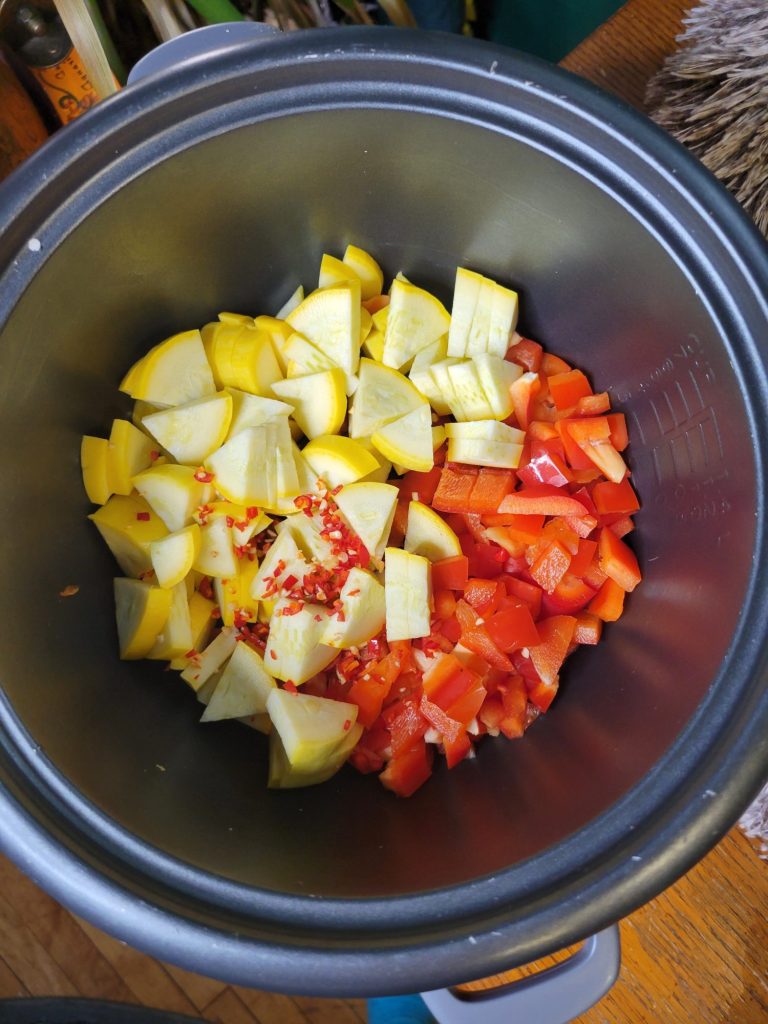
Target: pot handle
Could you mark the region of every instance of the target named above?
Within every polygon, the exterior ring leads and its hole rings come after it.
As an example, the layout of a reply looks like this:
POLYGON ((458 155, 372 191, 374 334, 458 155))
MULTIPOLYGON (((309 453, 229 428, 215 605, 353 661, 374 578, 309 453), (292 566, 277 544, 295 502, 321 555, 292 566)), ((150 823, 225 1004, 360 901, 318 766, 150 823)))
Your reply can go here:
POLYGON ((537 974, 493 989, 458 994, 449 988, 422 993, 422 998, 439 1024, 509 1024, 513 1021, 534 1021, 538 1024, 565 1024, 585 1012, 605 995, 617 979, 621 962, 618 924, 614 925, 587 939, 581 949, 568 959, 537 974))
POLYGON ((131 85, 149 76, 195 58, 217 54, 236 44, 262 38, 267 39, 280 31, 275 28, 262 22, 243 21, 210 25, 189 31, 161 44, 150 51, 135 64, 128 75, 127 84, 131 85))

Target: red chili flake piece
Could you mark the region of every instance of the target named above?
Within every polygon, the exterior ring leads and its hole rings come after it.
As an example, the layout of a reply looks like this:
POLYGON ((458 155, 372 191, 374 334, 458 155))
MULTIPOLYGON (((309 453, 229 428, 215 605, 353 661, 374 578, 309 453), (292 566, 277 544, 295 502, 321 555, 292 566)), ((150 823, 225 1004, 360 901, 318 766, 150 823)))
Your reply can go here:
POLYGON ((243 545, 234 545, 234 550, 237 558, 242 559, 248 556, 251 550, 249 544, 243 545))
POLYGON ((148 569, 143 571, 143 572, 139 574, 139 579, 146 580, 154 576, 154 569, 148 569))
POLYGON ((284 616, 292 616, 302 611, 304 607, 304 601, 300 600, 296 600, 291 602, 283 608, 281 614, 284 616))
POLYGON ((335 497, 342 489, 342 485, 338 485, 330 492, 331 496, 335 497))
POLYGON ((298 510, 305 510, 311 506, 311 501, 310 496, 306 495, 300 495, 294 499, 294 504, 298 510))
POLYGON ((352 597, 356 596, 360 594, 360 592, 359 588, 356 588, 356 589, 349 591, 347 596, 352 597))
POLYGON ((343 725, 343 729, 344 731, 348 731, 351 727, 352 723, 351 720, 348 719, 344 721, 343 725))
POLYGON ((291 590, 295 587, 298 582, 298 578, 292 574, 287 576, 283 582, 284 588, 291 590))
POLYGON ((160 458, 160 452, 157 450, 151 450, 149 454, 150 461, 155 461, 160 458))
POLYGON ((322 615, 318 614, 317 613, 314 617, 314 621, 318 622, 322 622, 322 615))
POLYGON ((211 599, 213 595, 213 589, 210 577, 204 576, 200 581, 198 585, 198 590, 201 595, 207 599, 211 599))
POLYGON ((221 617, 221 611, 219 607, 215 606, 211 612, 210 618, 215 620, 221 617))
POLYGON ((274 650, 270 650, 270 655, 273 660, 277 660, 278 656, 275 650, 273 649, 274 650))
POLYGON ((206 471, 204 467, 199 467, 194 474, 194 479, 202 483, 210 483, 213 481, 214 477, 213 473, 206 471))
POLYGON ((64 598, 74 596, 79 592, 79 586, 75 585, 67 585, 59 592, 59 596, 64 598))
POLYGON ((213 508, 210 504, 203 504, 197 508, 194 514, 194 517, 200 525, 204 525, 215 510, 213 508))
POLYGON ((235 521, 233 517, 227 514, 226 519, 226 524, 229 529, 233 528, 235 524, 235 521))
POLYGON ((196 649, 192 648, 184 654, 184 658, 188 660, 193 660, 198 658, 198 653, 196 649))
POLYGON ((298 689, 295 683, 290 680, 285 680, 283 689, 292 694, 298 694, 298 689))
POLYGON ((235 610, 233 618, 234 625, 237 629, 241 629, 248 624, 250 616, 248 612, 239 608, 235 610))
POLYGON ((151 517, 149 512, 144 511, 140 511, 136 513, 136 519, 139 521, 149 521, 151 517))
POLYGON ((257 518, 260 514, 260 509, 255 506, 251 506, 246 508, 246 518, 248 522, 252 521, 252 520, 257 518))

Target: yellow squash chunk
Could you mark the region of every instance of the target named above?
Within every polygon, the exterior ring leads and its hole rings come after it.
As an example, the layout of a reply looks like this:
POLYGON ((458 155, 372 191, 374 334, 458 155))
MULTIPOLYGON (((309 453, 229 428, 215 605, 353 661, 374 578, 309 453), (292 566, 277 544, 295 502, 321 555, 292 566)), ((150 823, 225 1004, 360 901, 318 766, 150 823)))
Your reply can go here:
POLYGON ((152 569, 150 551, 150 544, 168 534, 167 528, 143 498, 135 495, 127 496, 114 495, 100 508, 89 516, 107 544, 121 569, 127 576, 138 577, 152 569))
POLYGON ((154 660, 166 660, 170 661, 181 657, 190 651, 193 642, 189 603, 186 585, 182 582, 169 590, 171 597, 171 604, 168 617, 152 648, 145 657, 154 660))
POLYGON ((518 444, 479 439, 451 438, 448 443, 447 456, 448 461, 484 466, 503 468, 516 468, 519 464, 523 446, 518 444))
POLYGON ((353 438, 369 437, 382 426, 422 406, 428 406, 425 398, 403 374, 371 359, 364 358, 360 360, 359 384, 352 401, 349 422, 349 436, 353 438))
POLYGON ((508 444, 523 445, 525 438, 525 432, 493 419, 486 420, 471 421, 456 423, 446 423, 444 427, 446 436, 450 439, 483 440, 500 442, 508 444))
POLYGON ((303 285, 299 284, 275 315, 275 319, 283 320, 300 305, 304 298, 304 290, 303 285))
POLYGON ((137 400, 134 404, 131 416, 131 420, 134 426, 148 434, 150 434, 143 425, 143 417, 167 407, 153 403, 137 400))
POLYGON ((220 322, 233 325, 252 324, 254 319, 246 314, 235 313, 224 311, 218 314, 218 318, 220 322))
POLYGON ((216 603, 220 611, 220 616, 225 626, 234 626, 236 617, 244 617, 245 621, 257 622, 259 602, 251 596, 251 589, 259 568, 258 559, 245 556, 238 559, 237 571, 234 575, 227 577, 214 577, 212 581, 216 603))
POLYGON ((345 520, 363 543, 370 554, 378 558, 382 556, 388 540, 399 496, 399 489, 393 485, 380 482, 356 482, 344 486, 334 499, 345 520))
POLYGON ((191 571, 200 549, 200 528, 196 523, 191 525, 151 543, 150 554, 158 585, 170 589, 181 583, 191 571))
POLYGON ((457 411, 460 417, 464 419, 464 413, 450 379, 448 371, 453 366, 459 364, 464 361, 450 357, 433 364, 426 373, 432 381, 431 390, 429 384, 421 379, 424 371, 418 373, 418 385, 428 396, 436 412, 443 415, 457 411))
POLYGON ((231 387, 258 395, 268 395, 272 384, 283 377, 269 334, 254 324, 236 325, 221 323, 212 327, 210 340, 206 337, 211 364, 217 379, 222 387, 231 387))
POLYGON ((429 405, 423 404, 413 411, 383 426, 372 435, 371 439, 374 445, 387 459, 408 469, 425 472, 432 468, 434 461, 432 442, 432 432, 431 411, 429 405))
POLYGON ((467 353, 469 337, 479 296, 484 280, 483 275, 459 266, 456 272, 449 333, 447 354, 453 357, 464 357, 467 353))
POLYGON ((261 656, 244 642, 239 642, 236 647, 208 703, 206 710, 201 718, 202 722, 216 721, 234 718, 241 718, 265 713, 267 708, 267 699, 276 686, 274 679, 266 672, 261 656))
POLYGON ((171 592, 139 580, 121 577, 114 580, 114 591, 120 658, 124 660, 143 658, 149 653, 166 622, 171 608, 171 592))
POLYGON ((171 659, 170 666, 173 670, 182 671, 189 667, 190 659, 186 657, 187 653, 202 651, 208 644, 214 625, 215 602, 205 597, 197 591, 193 591, 187 595, 192 639, 188 648, 178 657, 171 659))
POLYGON ((363 345, 368 335, 373 328, 373 323, 372 316, 365 307, 361 307, 360 313, 361 317, 360 344, 363 345))
POLYGON ((348 245, 343 256, 343 263, 356 273, 361 282, 361 297, 364 302, 383 293, 383 273, 379 265, 367 252, 353 245, 348 245))
POLYGON ((444 360, 447 356, 447 335, 443 335, 431 344, 418 352, 413 359, 409 373, 412 379, 413 374, 429 369, 435 363, 444 360))
POLYGON ((313 561, 325 564, 328 568, 335 567, 335 563, 330 542, 321 536, 322 524, 318 517, 313 516, 309 517, 302 514, 285 520, 277 526, 278 537, 284 531, 289 531, 307 561, 313 561))
POLYGON ((359 278, 355 271, 339 259, 328 254, 323 254, 321 261, 319 274, 318 287, 322 289, 350 282, 359 282, 359 278))
POLYGON ((165 524, 169 531, 175 532, 190 524, 198 507, 210 501, 213 495, 213 487, 209 484, 197 479, 198 473, 193 467, 167 464, 153 467, 137 475, 133 480, 134 486, 165 524))
MULTIPOLYGON (((282 374, 286 374, 286 362, 283 355, 283 346, 294 331, 283 317, 273 317, 265 315, 254 318, 254 325, 258 328, 265 331, 269 336, 282 374)), ((300 288, 303 301, 303 288, 300 288)))
POLYGON ((128 391, 131 397, 162 405, 177 405, 213 394, 216 389, 199 330, 193 330, 174 335, 153 348, 142 361, 128 391))
POLYGON ((322 767, 314 770, 304 770, 291 765, 276 729, 270 733, 269 769, 268 787, 282 789, 304 787, 323 783, 335 775, 347 760, 359 741, 363 733, 363 727, 357 722, 349 727, 344 738, 326 759, 322 767))
POLYGON ((373 327, 375 329, 381 331, 382 335, 386 333, 386 328, 389 312, 389 303, 379 309, 372 315, 373 327))
MULTIPOLYGON (((143 423, 156 440, 180 463, 199 466, 207 456, 221 446, 227 436, 232 418, 233 401, 231 395, 224 391, 211 396, 150 414, 144 418, 143 423)), ((135 470, 133 475, 143 467, 135 470)))
POLYGON ((440 425, 432 426, 432 443, 433 451, 436 451, 444 442, 447 437, 444 426, 440 425))
POLYGON ((428 506, 415 500, 409 503, 407 526, 404 542, 404 549, 408 552, 426 557, 431 562, 454 556, 461 555, 462 551, 458 537, 441 516, 428 506))
POLYGON ((349 375, 356 373, 359 359, 360 337, 360 282, 349 282, 332 288, 320 289, 312 293, 287 317, 287 321, 295 331, 299 332, 349 375))
POLYGON ((345 389, 345 374, 340 368, 336 367, 325 371, 282 381, 272 386, 273 393, 293 407, 293 416, 303 432, 310 439, 329 434, 335 434, 340 430, 346 414, 347 404, 345 389))
POLYGON ((88 499, 95 504, 103 505, 109 498, 112 493, 112 487, 109 470, 109 443, 106 439, 85 435, 81 440, 80 458, 83 483, 88 499))
POLYGON ((238 564, 231 530, 228 525, 226 515, 214 513, 207 518, 203 525, 199 527, 200 535, 199 547, 193 565, 195 571, 214 577, 232 577, 238 572, 238 564))
POLYGON ((448 399, 452 412, 457 420, 468 420, 489 419, 493 417, 494 411, 487 398, 481 383, 477 368, 473 360, 469 360, 456 363, 448 367, 447 371, 449 380, 453 391, 453 400, 448 399))
POLYGON ((235 630, 225 627, 207 647, 188 662, 188 666, 181 674, 182 678, 196 693, 221 668, 234 652, 237 641, 237 634, 235 630))
POLYGON ((335 364, 326 354, 298 333, 294 332, 285 344, 283 351, 287 367, 286 376, 290 378, 313 374, 334 368, 335 364))
POLYGON ((264 663, 267 670, 273 677, 300 685, 328 666, 338 654, 337 649, 324 644, 320 640, 324 630, 327 613, 323 605, 307 603, 301 610, 294 614, 282 614, 292 609, 293 602, 284 599, 278 601, 270 621, 270 628, 264 656, 264 663))
POLYGON ((487 352, 503 358, 510 344, 510 337, 516 325, 518 312, 518 297, 516 293, 481 275, 463 268, 458 268, 456 277, 451 317, 448 352, 452 356, 473 356, 480 353, 487 352))
POLYGON ((450 321, 449 315, 439 300, 428 292, 402 280, 394 280, 390 294, 391 300, 388 308, 383 359, 385 365, 398 369, 404 366, 416 353, 430 345, 440 337, 448 332, 450 321))
POLYGON ((284 402, 267 397, 254 395, 234 388, 227 388, 226 391, 232 399, 232 417, 227 437, 227 441, 248 427, 262 425, 281 416, 290 416, 293 412, 292 407, 284 402))
POLYGON ((389 641, 416 638, 429 635, 432 601, 430 563, 427 558, 407 552, 399 548, 388 547, 385 551, 386 636, 389 641))
POLYGON ((510 390, 511 386, 523 373, 523 368, 500 357, 489 353, 483 353, 474 356, 472 361, 475 365, 480 382, 495 419, 500 420, 507 419, 513 411, 513 404, 510 390))
POLYGON ((379 468, 379 463, 370 452, 353 439, 339 435, 323 435, 310 441, 302 451, 302 455, 314 473, 332 489, 339 485, 344 485, 361 479, 379 468))
POLYGON ((270 473, 274 479, 274 490, 273 503, 284 498, 294 499, 299 493, 298 475, 293 455, 293 442, 287 416, 280 416, 265 424, 267 448, 267 466, 265 471, 270 473))
POLYGON ((112 425, 108 446, 108 473, 112 492, 126 496, 133 490, 132 479, 135 475, 150 466, 152 462, 151 454, 157 447, 153 440, 127 420, 115 419, 112 425))
POLYGON ((385 339, 385 335, 377 328, 374 325, 363 342, 362 347, 364 352, 372 359, 378 362, 381 362, 383 355, 385 339))
POLYGON ((320 638, 322 642, 336 648, 347 648, 364 644, 379 634, 384 626, 386 613, 384 586, 369 572, 355 567, 350 570, 349 575, 340 593, 339 598, 344 616, 343 620, 334 613, 326 621, 324 631, 320 638))
POLYGON ((354 704, 306 694, 293 694, 281 689, 274 689, 267 698, 267 709, 291 767, 305 772, 322 770, 336 749, 345 739, 347 733, 356 722, 358 709, 354 704))
POLYGON ((270 506, 274 496, 274 476, 268 472, 267 439, 267 424, 245 428, 229 440, 224 445, 205 460, 206 469, 213 473, 216 490, 230 501, 247 506, 270 506))
POLYGON ((251 594, 254 599, 262 601, 275 595, 275 586, 278 590, 287 576, 294 575, 300 580, 309 570, 309 566, 290 529, 282 529, 265 556, 251 585, 251 594))

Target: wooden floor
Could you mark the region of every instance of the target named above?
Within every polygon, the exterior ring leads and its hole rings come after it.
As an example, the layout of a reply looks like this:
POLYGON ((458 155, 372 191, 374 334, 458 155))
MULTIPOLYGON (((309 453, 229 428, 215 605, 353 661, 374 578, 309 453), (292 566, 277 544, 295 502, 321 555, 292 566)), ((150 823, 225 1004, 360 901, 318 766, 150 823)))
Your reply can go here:
MULTIPOLYGON (((768 868, 741 833, 734 829, 714 851, 675 885, 622 923, 622 970, 618 983, 602 1002, 580 1018, 578 1024, 764 1024, 768 1021, 768 868)), ((108 999, 181 1012, 220 1024, 362 1024, 366 1019, 364 1001, 283 996, 229 985, 182 970, 140 954, 66 911, 4 859, 0 860, 0 998, 31 996, 66 995, 108 999)), ((510 979, 528 971, 515 971, 504 977, 510 979)))

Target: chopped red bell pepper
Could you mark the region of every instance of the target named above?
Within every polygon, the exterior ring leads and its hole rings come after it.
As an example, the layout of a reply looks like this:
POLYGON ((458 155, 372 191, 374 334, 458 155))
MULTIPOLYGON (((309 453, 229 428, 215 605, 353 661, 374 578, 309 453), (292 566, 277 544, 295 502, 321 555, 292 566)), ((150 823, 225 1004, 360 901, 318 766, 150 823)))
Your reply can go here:
MULTIPOLYGON (((466 728, 473 722, 486 696, 487 692, 480 675, 467 668, 471 675, 471 679, 464 693, 449 705, 446 709, 446 713, 453 719, 457 720, 466 728)), ((473 663, 481 664, 480 658, 473 658, 473 663)))
POLYGON ((439 483, 432 500, 432 507, 437 510, 445 512, 465 512, 469 510, 470 496, 479 472, 479 467, 453 463, 447 463, 442 469, 439 483))
POLYGON ((466 693, 478 680, 478 676, 464 665, 454 654, 448 654, 436 661, 424 675, 422 682, 423 691, 431 701, 445 710, 463 697, 466 693))
POLYGON ((606 514, 621 513, 630 514, 636 512, 640 507, 639 500, 629 480, 627 476, 618 483, 603 481, 595 483, 592 489, 592 498, 597 512, 602 515, 606 514))
POLYGON ((613 580, 609 578, 604 581, 598 592, 588 606, 587 610, 605 622, 617 621, 623 613, 624 601, 626 592, 613 580))
POLYGON ((577 402, 573 414, 578 417, 587 416, 602 415, 609 412, 611 407, 610 402, 610 398, 607 391, 582 397, 577 402))
POLYGON ((541 681, 549 686, 557 684, 559 670, 565 658, 574 633, 576 618, 570 615, 558 615, 539 620, 537 627, 541 640, 539 645, 529 648, 530 659, 541 681))
POLYGON ((448 589, 435 590, 433 595, 434 605, 434 612, 437 618, 444 620, 451 618, 455 614, 456 604, 456 599, 453 592, 448 589))
POLYGON ((410 501, 401 497, 397 502, 388 542, 390 546, 402 546, 403 541, 407 530, 408 512, 410 501))
POLYGON ((362 302, 362 306, 370 313, 373 314, 388 305, 390 301, 390 296, 386 294, 381 294, 362 302))
POLYGON ((569 573, 581 579, 589 568, 595 556, 597 549, 597 542, 592 540, 584 539, 580 539, 577 552, 572 557, 571 563, 569 567, 569 573))
POLYGON ((543 355, 540 370, 543 376, 549 378, 558 374, 568 373, 571 369, 570 365, 560 357, 552 353, 545 352, 543 355))
POLYGON ((538 619, 541 611, 542 601, 542 591, 538 586, 529 582, 509 576, 505 576, 504 581, 508 595, 520 599, 528 606, 534 621, 538 619))
POLYGON ((432 585, 434 590, 463 590, 467 583, 468 577, 468 556, 462 555, 452 556, 433 562, 431 569, 432 585))
POLYGON ((611 481, 618 483, 624 478, 627 470, 623 458, 612 444, 610 424, 606 416, 561 421, 567 424, 565 430, 587 456, 611 481))
POLYGON ((431 504, 440 481, 442 472, 442 467, 436 465, 426 472, 410 471, 405 474, 398 483, 402 498, 409 502, 414 499, 426 504, 431 504))
POLYGON ((558 541, 553 541, 544 548, 530 567, 530 574, 546 593, 551 594, 568 571, 571 559, 571 553, 558 541))
POLYGON ((528 695, 527 688, 523 679, 520 675, 512 674, 499 689, 504 714, 499 725, 501 732, 509 739, 514 739, 522 736, 526 727, 526 713, 528 701, 528 695))
POLYGON ((425 743, 423 739, 419 739, 412 745, 393 757, 379 777, 383 785, 400 797, 409 797, 430 777, 432 770, 432 762, 434 755, 434 750, 432 746, 425 743))
POLYGON ((565 463, 562 444, 558 439, 548 441, 532 441, 528 463, 517 471, 518 478, 526 485, 536 486, 541 484, 560 488, 565 486, 573 479, 571 471, 565 463))
POLYGON ((365 728, 370 728, 379 717, 385 700, 389 693, 394 681, 386 672, 379 674, 373 666, 365 672, 356 677, 347 695, 347 700, 358 707, 358 722, 365 728))
POLYGON ((477 476, 471 492, 467 511, 478 514, 491 513, 495 512, 503 498, 513 490, 516 482, 516 471, 501 468, 489 467, 481 467, 477 476))
POLYGON ((478 615, 485 617, 493 614, 499 606, 501 601, 506 595, 506 590, 503 583, 497 580, 471 578, 468 582, 464 592, 464 600, 475 609, 478 615))
POLYGON ((566 614, 570 615, 582 610, 592 599, 595 595, 595 591, 582 580, 568 571, 560 581, 551 594, 544 594, 542 600, 542 607, 544 615, 550 616, 560 614, 566 614))
POLYGON ((619 452, 624 451, 628 445, 628 432, 626 424, 626 419, 624 413, 611 413, 606 416, 610 429, 610 439, 615 449, 619 452))
POLYGON ((455 739, 444 739, 443 748, 448 769, 453 768, 468 756, 472 749, 472 742, 466 731, 462 731, 455 739))
POLYGON ((395 757, 407 750, 422 736, 428 727, 428 723, 419 710, 417 702, 413 700, 400 700, 385 709, 384 717, 390 732, 392 752, 395 757))
POLYGON ((587 611, 581 611, 576 616, 576 624, 573 636, 573 641, 578 644, 587 645, 595 645, 599 642, 602 632, 602 620, 592 613, 587 611))
POLYGON ((549 390, 556 407, 560 412, 569 409, 581 399, 593 394, 591 386, 583 371, 576 369, 566 371, 553 374, 548 377, 549 390))
POLYGON ((578 480, 577 471, 599 472, 592 461, 576 442, 571 435, 568 429, 569 425, 575 420, 566 418, 558 420, 555 424, 563 444, 567 462, 574 472, 574 477, 578 480))
POLYGON ((462 724, 449 716, 440 706, 430 701, 426 694, 422 694, 419 710, 428 723, 446 740, 455 742, 464 730, 462 724))
POLYGON ((526 371, 538 372, 541 365, 543 354, 543 347, 538 343, 526 338, 521 338, 517 343, 508 349, 505 358, 507 361, 514 362, 523 367, 526 371))
POLYGON ((584 514, 584 506, 578 499, 569 495, 558 488, 542 486, 524 488, 509 495, 503 500, 498 509, 499 513, 508 513, 528 515, 563 516, 580 516, 584 514))
POLYGON ((610 529, 618 538, 622 538, 634 530, 634 523, 630 515, 626 515, 619 518, 608 524, 610 529))
POLYGON ((508 597, 502 603, 501 607, 485 621, 486 628, 493 643, 504 653, 509 653, 519 648, 539 644, 540 637, 529 608, 521 599, 508 597))
POLYGON ((476 543, 470 539, 466 546, 462 541, 462 548, 468 556, 468 564, 469 572, 473 577, 488 578, 494 578, 500 575, 504 569, 504 565, 507 560, 507 553, 499 545, 491 543, 476 543))
POLYGON ((625 591, 632 592, 642 579, 636 556, 629 547, 608 528, 604 527, 600 530, 598 555, 600 568, 625 591))
POLYGON ((534 399, 541 389, 542 383, 537 372, 527 372, 510 385, 510 396, 512 400, 515 418, 521 430, 526 430, 531 419, 534 399))
POLYGON ((529 425, 526 434, 526 439, 532 442, 537 441, 545 442, 553 440, 559 440, 559 434, 555 424, 550 422, 533 420, 529 425))

